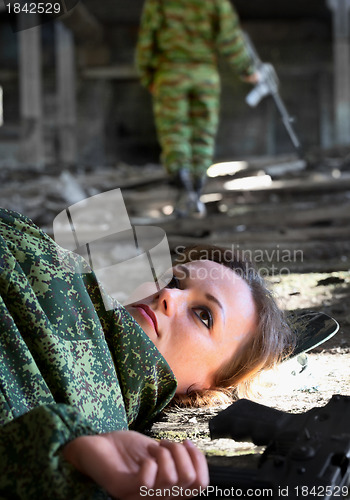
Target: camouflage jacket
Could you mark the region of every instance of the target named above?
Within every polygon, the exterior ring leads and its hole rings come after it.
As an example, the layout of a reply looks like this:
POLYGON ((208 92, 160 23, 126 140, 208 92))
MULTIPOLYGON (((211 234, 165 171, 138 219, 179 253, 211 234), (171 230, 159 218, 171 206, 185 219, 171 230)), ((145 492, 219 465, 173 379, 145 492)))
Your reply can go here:
POLYGON ((240 26, 238 15, 228 0, 145 0, 142 14, 136 53, 136 64, 142 84, 147 87, 152 83, 155 71, 164 63, 203 63, 216 66, 217 54, 224 56, 240 75, 245 76, 253 73, 254 69, 251 58, 245 47, 240 26))
MULTIPOLYGON (((61 265, 61 253, 66 252, 28 219, 13 212, 0 209, 0 424, 0 498, 42 499, 94 499, 107 498, 106 493, 67 463, 60 453, 61 446, 79 436, 129 428, 141 431, 172 398, 177 384, 169 367, 158 351, 139 326, 121 305, 110 311, 105 311, 97 280, 84 263, 83 274, 61 265)), ((82 266, 81 257, 72 254, 72 263, 82 266)))

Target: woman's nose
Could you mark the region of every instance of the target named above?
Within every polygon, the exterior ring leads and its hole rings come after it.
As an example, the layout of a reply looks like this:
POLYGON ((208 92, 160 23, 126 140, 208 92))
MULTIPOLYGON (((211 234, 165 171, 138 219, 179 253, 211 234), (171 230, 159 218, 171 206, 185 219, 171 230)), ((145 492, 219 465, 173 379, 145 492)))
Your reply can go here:
POLYGON ((180 302, 183 302, 183 291, 176 288, 164 288, 159 295, 159 302, 158 300, 160 311, 169 316, 172 316, 179 306, 180 302))

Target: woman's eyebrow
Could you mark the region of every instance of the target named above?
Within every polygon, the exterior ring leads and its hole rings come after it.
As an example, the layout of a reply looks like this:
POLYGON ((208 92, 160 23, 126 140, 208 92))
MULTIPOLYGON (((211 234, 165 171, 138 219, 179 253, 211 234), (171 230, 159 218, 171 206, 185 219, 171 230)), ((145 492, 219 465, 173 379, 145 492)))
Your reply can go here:
MULTIPOLYGON (((223 306, 219 300, 213 295, 209 293, 206 293, 205 295, 208 300, 213 302, 217 304, 221 310, 222 311, 223 321, 225 324, 225 311, 223 306)), ((182 265, 178 265, 177 268, 184 273, 186 278, 189 278, 190 276, 190 272, 188 268, 182 265)))
POLYGON ((190 273, 187 267, 186 267, 182 265, 179 265, 175 267, 184 273, 186 278, 189 278, 190 274, 190 273))
POLYGON ((223 306, 219 300, 216 297, 209 293, 206 293, 205 295, 208 300, 216 303, 220 308, 222 312, 223 320, 224 323, 225 321, 225 311, 223 306))

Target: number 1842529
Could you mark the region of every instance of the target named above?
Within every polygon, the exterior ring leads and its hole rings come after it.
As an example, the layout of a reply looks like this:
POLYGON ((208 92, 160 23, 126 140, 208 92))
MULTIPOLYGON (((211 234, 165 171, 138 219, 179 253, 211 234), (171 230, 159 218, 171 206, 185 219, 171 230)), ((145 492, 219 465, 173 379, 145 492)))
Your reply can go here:
POLYGON ((47 1, 45 2, 32 2, 24 3, 14 2, 5 4, 8 14, 20 14, 22 13, 27 14, 60 14, 62 10, 62 5, 58 2, 51 2, 47 1))

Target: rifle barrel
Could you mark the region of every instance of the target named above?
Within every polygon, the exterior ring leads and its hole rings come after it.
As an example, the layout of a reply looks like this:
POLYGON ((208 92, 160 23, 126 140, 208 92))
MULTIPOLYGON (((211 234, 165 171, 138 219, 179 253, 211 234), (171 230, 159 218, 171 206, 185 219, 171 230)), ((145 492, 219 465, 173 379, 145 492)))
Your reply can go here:
POLYGON ((291 124, 291 119, 289 114, 283 102, 278 93, 273 93, 272 96, 281 116, 282 121, 293 144, 293 145, 298 152, 300 152, 302 148, 301 144, 291 124))

